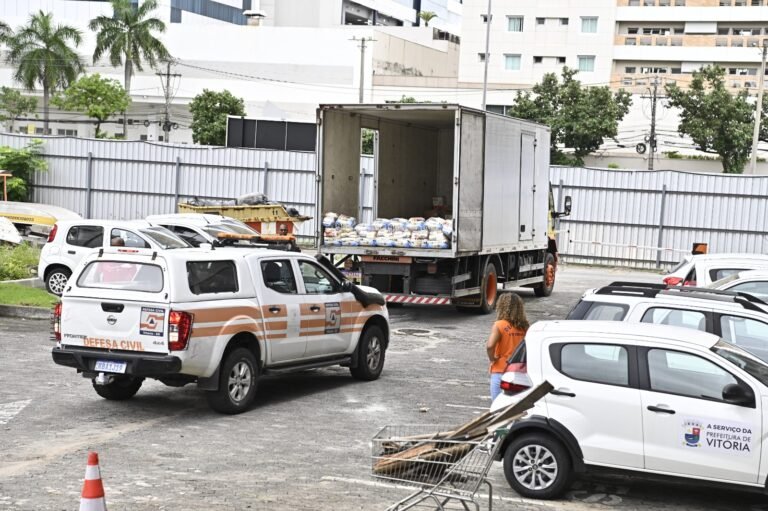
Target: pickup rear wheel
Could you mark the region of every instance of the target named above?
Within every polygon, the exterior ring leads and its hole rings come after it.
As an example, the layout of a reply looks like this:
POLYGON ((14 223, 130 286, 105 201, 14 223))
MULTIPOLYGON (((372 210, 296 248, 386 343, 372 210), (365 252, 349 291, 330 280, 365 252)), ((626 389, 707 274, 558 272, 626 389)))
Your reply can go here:
POLYGON ((378 379, 383 369, 385 357, 385 337, 383 332, 380 327, 373 325, 365 329, 360 338, 357 351, 357 363, 356 367, 350 367, 350 371, 353 377, 359 380, 370 381, 378 379))
POLYGON ((210 407, 215 411, 226 414, 237 414, 246 411, 255 397, 258 375, 258 365, 252 352, 246 348, 236 348, 227 355, 221 365, 219 386, 218 390, 207 392, 207 399, 210 407))
POLYGON ((94 389, 98 395, 106 399, 118 401, 126 400, 132 398, 138 391, 142 385, 144 378, 125 376, 117 376, 111 383, 104 385, 98 385, 94 382, 92 382, 94 389))

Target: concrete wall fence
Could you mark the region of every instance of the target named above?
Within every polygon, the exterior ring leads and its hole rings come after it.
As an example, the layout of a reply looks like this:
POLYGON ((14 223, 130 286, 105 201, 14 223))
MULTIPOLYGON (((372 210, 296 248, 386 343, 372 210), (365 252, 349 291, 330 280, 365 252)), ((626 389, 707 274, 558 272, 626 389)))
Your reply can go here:
MULTIPOLYGON (((668 171, 639 171, 552 167, 550 173, 556 204, 561 204, 565 195, 573 197, 573 214, 558 221, 558 242, 564 261, 579 263, 626 266, 651 269, 669 267, 691 251, 692 243, 708 243, 710 252, 737 252, 768 253, 768 176, 746 176, 668 171)), ((146 142, 97 140, 62 137, 44 137, 44 155, 50 170, 36 174, 33 186, 33 201, 65 207, 89 218, 132 219, 175 211, 176 204, 189 198, 230 199, 249 193, 263 193, 314 218, 323 213, 316 211, 315 153, 303 152, 171 145, 146 142)), ((362 156, 363 212, 352 212, 367 221, 372 220, 373 159, 362 156)), ((36 137, 0 133, 0 146, 23 147, 36 137)), ((301 225, 299 234, 307 239, 314 236, 314 221, 301 225)))

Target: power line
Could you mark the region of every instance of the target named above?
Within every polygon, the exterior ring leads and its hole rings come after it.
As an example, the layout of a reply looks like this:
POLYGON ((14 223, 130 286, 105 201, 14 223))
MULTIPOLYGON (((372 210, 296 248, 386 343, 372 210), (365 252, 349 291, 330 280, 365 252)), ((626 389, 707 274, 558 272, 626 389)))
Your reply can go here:
MULTIPOLYGON (((162 127, 165 134, 165 142, 170 142, 170 131, 173 126, 171 122, 170 111, 171 102, 175 96, 176 91, 172 88, 171 81, 172 78, 180 78, 182 74, 171 73, 171 65, 172 61, 170 59, 166 61, 166 73, 156 73, 161 79, 165 100, 165 112, 162 127), (163 83, 163 77, 165 80, 163 83)), ((178 80, 175 87, 178 88, 178 80)))

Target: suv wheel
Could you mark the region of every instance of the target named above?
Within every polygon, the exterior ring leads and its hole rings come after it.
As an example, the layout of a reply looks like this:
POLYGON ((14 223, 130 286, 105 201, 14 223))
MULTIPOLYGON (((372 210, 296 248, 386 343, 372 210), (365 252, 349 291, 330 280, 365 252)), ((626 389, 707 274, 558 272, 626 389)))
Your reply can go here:
POLYGON ((49 271, 45 278, 45 284, 48 292, 57 296, 61 296, 71 275, 71 272, 67 267, 59 266, 49 271))
POLYGON ((210 407, 217 412, 228 414, 237 414, 246 411, 255 397, 258 375, 258 365, 252 352, 245 348, 237 348, 228 354, 221 366, 219 386, 218 390, 207 392, 207 399, 210 407))
POLYGON ((560 496, 567 488, 570 481, 572 471, 570 457, 562 444, 550 436, 543 434, 538 433, 525 435, 513 440, 506 449, 504 456, 504 472, 509 485, 519 494, 526 497, 541 499, 551 499, 560 496))
POLYGON ((365 329, 358 342, 357 359, 357 367, 351 367, 350 371, 353 377, 360 380, 369 381, 378 379, 383 369, 385 357, 385 337, 383 332, 379 326, 371 326, 365 329))
POLYGON ((142 385, 144 378, 125 376, 121 376, 114 379, 111 383, 104 385, 98 385, 94 382, 92 382, 94 389, 99 396, 109 400, 122 401, 132 398, 139 390, 142 385))

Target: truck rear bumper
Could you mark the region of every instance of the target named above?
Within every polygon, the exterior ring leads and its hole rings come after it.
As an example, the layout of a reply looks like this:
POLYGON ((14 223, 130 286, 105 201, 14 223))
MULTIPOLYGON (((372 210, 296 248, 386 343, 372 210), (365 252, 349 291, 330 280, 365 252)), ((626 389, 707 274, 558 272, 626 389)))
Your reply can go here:
POLYGON ((68 347, 55 347, 52 351, 53 361, 57 364, 74 368, 87 373, 95 373, 94 367, 97 360, 104 360, 121 361, 127 363, 125 374, 140 376, 159 376, 179 373, 181 366, 181 361, 177 356, 159 355, 152 355, 144 353, 118 353, 84 348, 68 347))
POLYGON ((417 304, 426 305, 450 305, 453 299, 449 296, 430 296, 410 295, 385 293, 385 298, 388 303, 417 304))

